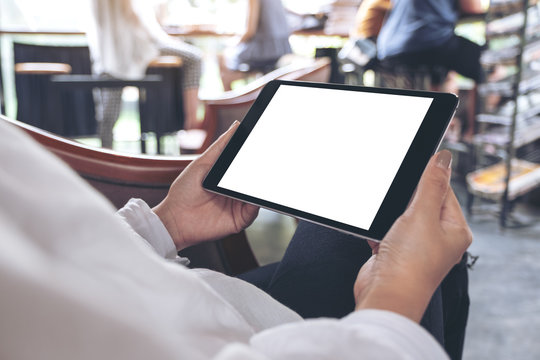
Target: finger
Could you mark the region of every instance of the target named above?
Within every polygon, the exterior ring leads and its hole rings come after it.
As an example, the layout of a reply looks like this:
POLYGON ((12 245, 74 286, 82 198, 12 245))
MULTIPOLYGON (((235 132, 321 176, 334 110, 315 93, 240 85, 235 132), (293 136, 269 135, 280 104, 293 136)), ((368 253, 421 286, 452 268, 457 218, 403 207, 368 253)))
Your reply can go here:
POLYGON ((462 247, 459 256, 456 260, 457 264, 461 259, 463 254, 473 241, 473 236, 464 216, 458 201, 453 191, 450 190, 444 204, 441 215, 441 224, 444 229, 448 229, 454 236, 455 245, 461 245, 462 247), (461 240, 460 242, 455 241, 456 239, 461 240), (449 225, 448 227, 444 225, 449 225))
POLYGON ((234 134, 240 123, 239 121, 235 120, 228 130, 221 135, 200 157, 206 160, 214 162, 219 156, 227 144, 234 134))
POLYGON ((245 224, 244 227, 251 225, 257 216, 260 208, 257 206, 252 204, 244 203, 242 207, 242 217, 245 224))
POLYGON ((441 220, 453 223, 459 225, 467 225, 466 220, 460 205, 456 196, 452 189, 450 188, 447 194, 443 207, 441 214, 441 220))
POLYGON ((449 188, 451 157, 451 152, 444 150, 432 156, 421 178, 414 198, 409 209, 414 212, 420 211, 423 217, 436 217, 438 221, 449 188))
POLYGON ((379 246, 379 242, 374 241, 370 240, 367 240, 368 245, 369 245, 372 250, 372 254, 377 254, 378 252, 379 246))

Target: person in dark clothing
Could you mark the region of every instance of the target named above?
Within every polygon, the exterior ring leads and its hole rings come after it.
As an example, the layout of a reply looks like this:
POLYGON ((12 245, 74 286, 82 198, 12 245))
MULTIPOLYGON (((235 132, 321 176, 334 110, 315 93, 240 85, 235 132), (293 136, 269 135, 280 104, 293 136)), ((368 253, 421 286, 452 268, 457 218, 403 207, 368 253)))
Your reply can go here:
POLYGON ((479 82, 483 81, 484 76, 480 61, 481 46, 454 33, 455 26, 461 13, 472 14, 478 14, 483 12, 480 0, 392 0, 392 8, 379 34, 377 41, 377 55, 382 64, 390 67, 398 65, 406 65, 417 66, 421 65, 434 66, 441 66, 479 82))

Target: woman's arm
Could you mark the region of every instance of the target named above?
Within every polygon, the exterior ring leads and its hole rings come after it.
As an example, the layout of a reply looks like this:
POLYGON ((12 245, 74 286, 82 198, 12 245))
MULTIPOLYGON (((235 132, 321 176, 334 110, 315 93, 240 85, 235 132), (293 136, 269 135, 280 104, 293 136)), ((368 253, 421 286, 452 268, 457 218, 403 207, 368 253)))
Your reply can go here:
POLYGON ((463 215, 459 204, 449 184, 451 155, 445 150, 433 157, 424 172, 411 205, 392 227, 386 235, 381 243, 371 244, 374 254, 359 272, 354 291, 358 309, 376 309, 387 310, 403 315, 414 321, 419 322, 435 290, 452 267, 459 262, 472 240, 472 235, 463 215))
POLYGON ((480 14, 485 13, 486 9, 483 8, 481 0, 459 0, 459 8, 462 14, 480 14))
POLYGON ((239 122, 235 122, 228 131, 223 134, 216 142, 186 168, 173 183, 165 199, 153 209, 162 222, 172 238, 178 250, 206 241, 218 239, 231 234, 240 232, 254 221, 258 213, 259 207, 206 191, 201 186, 204 178, 238 127, 239 122))
POLYGON ((246 25, 246 29, 245 33, 241 36, 240 42, 245 42, 252 38, 255 34, 257 30, 259 20, 260 10, 260 0, 248 0, 248 8, 246 25))

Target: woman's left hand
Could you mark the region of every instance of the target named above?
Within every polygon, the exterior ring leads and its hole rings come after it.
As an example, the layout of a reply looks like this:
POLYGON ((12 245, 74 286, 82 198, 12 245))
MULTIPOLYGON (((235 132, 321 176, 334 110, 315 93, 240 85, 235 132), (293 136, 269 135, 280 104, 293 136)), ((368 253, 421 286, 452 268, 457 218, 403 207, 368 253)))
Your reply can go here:
POLYGON ((205 241, 214 240, 230 234, 239 232, 251 224, 257 217, 259 207, 226 197, 208 192, 202 188, 202 181, 238 127, 239 123, 235 122, 228 131, 223 134, 220 138, 197 159, 192 162, 179 176, 173 183, 166 198, 153 209, 160 218, 169 232, 178 250, 205 241))

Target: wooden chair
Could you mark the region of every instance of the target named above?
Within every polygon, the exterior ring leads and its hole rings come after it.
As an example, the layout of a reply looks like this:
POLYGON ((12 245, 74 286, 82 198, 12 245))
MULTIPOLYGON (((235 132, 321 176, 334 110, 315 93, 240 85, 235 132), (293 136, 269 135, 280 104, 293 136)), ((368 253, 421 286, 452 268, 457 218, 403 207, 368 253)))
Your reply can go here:
POLYGON ((287 80, 296 80, 318 82, 328 82, 331 70, 331 61, 327 58, 318 58, 288 65, 277 69, 267 74, 244 87, 240 90, 227 91, 217 98, 209 99, 203 99, 205 107, 205 116, 201 125, 202 133, 201 130, 195 131, 181 131, 178 135, 181 153, 201 153, 221 135, 236 120, 241 121, 265 85, 272 80, 278 79, 287 80))
MULTIPOLYGON (((105 196, 118 208, 124 205, 130 198, 135 197, 145 200, 151 207, 157 205, 166 195, 170 185, 180 172, 184 170, 195 157, 191 156, 172 157, 158 156, 160 157, 125 155, 113 151, 89 147, 76 142, 52 134, 27 124, 0 115, 0 121, 5 121, 24 130, 38 142, 65 162, 90 184, 105 196)), ((244 231, 221 240, 205 243, 183 250, 180 255, 186 256, 192 261, 190 266, 210 268, 228 274, 234 275, 258 267, 257 262, 246 239, 244 231)))

